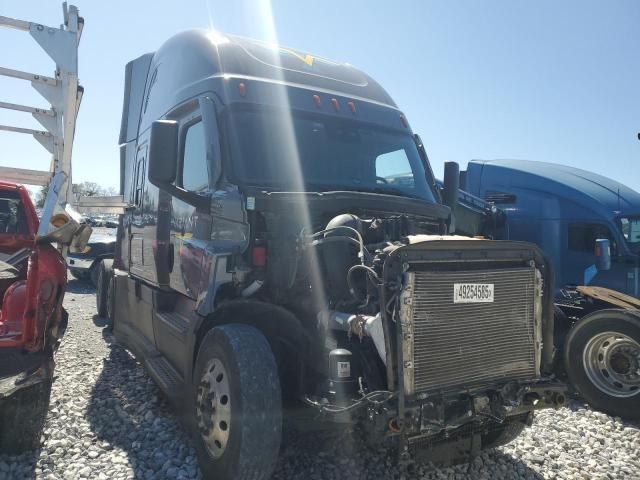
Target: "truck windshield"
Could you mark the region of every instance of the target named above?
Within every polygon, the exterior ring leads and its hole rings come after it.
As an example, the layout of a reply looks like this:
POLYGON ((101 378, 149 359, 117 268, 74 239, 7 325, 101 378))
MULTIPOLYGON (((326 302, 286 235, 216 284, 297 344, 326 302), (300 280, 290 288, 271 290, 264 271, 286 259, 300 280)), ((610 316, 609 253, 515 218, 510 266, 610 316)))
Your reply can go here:
POLYGON ((620 223, 621 229, 624 237, 631 250, 636 253, 640 253, 640 216, 635 217, 620 217, 620 223))
POLYGON ((435 203, 435 197, 427 182, 425 169, 412 136, 408 134, 352 121, 325 116, 298 113, 287 114, 266 110, 240 110, 232 113, 230 119, 230 129, 233 171, 238 181, 242 184, 283 191, 319 191, 342 190, 370 192, 418 198, 435 203))

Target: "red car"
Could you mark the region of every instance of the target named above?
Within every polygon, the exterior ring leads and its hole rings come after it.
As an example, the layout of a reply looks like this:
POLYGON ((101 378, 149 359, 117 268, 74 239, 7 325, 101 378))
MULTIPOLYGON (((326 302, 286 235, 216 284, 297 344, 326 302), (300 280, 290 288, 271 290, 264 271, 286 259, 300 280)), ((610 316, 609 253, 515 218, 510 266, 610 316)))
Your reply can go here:
POLYGON ((37 447, 48 407, 54 367, 54 353, 66 326, 67 315, 62 306, 66 283, 66 271, 64 259, 58 250, 48 241, 38 241, 36 235, 39 221, 33 204, 25 187, 12 183, 0 181, 0 305, 0 453, 16 453, 37 447))

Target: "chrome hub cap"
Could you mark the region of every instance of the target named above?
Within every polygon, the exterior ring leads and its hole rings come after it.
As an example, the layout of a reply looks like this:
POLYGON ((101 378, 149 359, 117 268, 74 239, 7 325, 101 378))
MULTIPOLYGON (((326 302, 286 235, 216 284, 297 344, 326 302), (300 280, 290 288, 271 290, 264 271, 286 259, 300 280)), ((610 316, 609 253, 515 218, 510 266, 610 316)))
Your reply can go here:
POLYGON ((228 375, 220 359, 213 358, 208 362, 198 384, 196 403, 196 414, 199 430, 210 455, 216 459, 222 456, 226 448, 229 437, 231 417, 231 400, 228 375))
POLYGON ((585 347, 583 354, 583 362, 586 374, 591 382, 600 390, 608 395, 620 398, 627 398, 640 393, 640 344, 629 336, 614 332, 605 332, 591 338, 585 347))

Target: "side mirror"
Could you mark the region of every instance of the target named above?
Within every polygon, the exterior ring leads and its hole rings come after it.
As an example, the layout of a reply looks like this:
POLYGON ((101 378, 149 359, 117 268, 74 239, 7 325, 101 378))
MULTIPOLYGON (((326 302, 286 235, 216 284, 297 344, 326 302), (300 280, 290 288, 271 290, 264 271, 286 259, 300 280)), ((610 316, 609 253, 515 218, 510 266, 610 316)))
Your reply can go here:
POLYGON ((443 203, 453 209, 457 206, 459 191, 459 165, 455 162, 449 161, 444 163, 444 187, 442 191, 443 203))
POLYGON ((595 265, 598 271, 605 271, 610 270, 611 266, 611 247, 609 239, 596 239, 595 246, 595 265))
POLYGON ((171 120, 157 120, 152 123, 150 139, 149 154, 149 180, 156 186, 171 184, 175 181, 177 173, 178 139, 178 122, 171 120))

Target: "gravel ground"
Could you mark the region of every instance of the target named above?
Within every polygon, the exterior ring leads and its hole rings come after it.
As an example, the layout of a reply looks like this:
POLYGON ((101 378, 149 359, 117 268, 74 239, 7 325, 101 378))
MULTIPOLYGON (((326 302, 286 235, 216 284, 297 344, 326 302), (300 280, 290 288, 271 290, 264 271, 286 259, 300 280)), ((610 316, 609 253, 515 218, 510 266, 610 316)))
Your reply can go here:
MULTIPOLYGON (((104 321, 95 315, 94 291, 71 280, 65 302, 70 315, 70 324, 57 357, 56 378, 41 450, 15 457, 0 456, 0 480, 28 478, 49 479, 182 479, 201 478, 193 449, 188 438, 157 389, 138 363, 123 349, 113 344, 111 336, 104 328, 104 321)), ((406 470, 397 466, 393 456, 355 446, 348 435, 320 440, 317 435, 289 435, 274 475, 274 479, 367 479, 390 478, 402 480, 425 479, 555 478, 580 479, 640 478, 640 425, 626 422, 592 411, 574 400, 567 409, 539 412, 532 427, 511 444, 484 454, 471 463, 438 470, 425 465, 406 470)))

